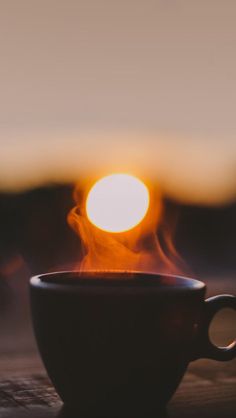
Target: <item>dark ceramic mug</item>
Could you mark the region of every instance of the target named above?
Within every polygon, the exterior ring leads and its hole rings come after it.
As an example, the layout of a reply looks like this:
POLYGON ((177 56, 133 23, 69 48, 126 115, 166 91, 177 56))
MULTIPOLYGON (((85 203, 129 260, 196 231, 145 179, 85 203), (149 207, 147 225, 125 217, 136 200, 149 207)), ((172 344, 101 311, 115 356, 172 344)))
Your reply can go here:
POLYGON ((59 395, 67 406, 75 408, 82 417, 134 417, 155 416, 164 407, 175 391, 190 361, 203 357, 223 361, 233 359, 236 355, 236 342, 225 348, 216 347, 210 341, 208 335, 209 324, 216 312, 225 307, 236 309, 236 297, 229 295, 220 295, 204 301, 206 286, 200 281, 181 277, 143 273, 109 272, 58 272, 31 278, 31 299, 34 328, 40 352, 49 375, 59 395))

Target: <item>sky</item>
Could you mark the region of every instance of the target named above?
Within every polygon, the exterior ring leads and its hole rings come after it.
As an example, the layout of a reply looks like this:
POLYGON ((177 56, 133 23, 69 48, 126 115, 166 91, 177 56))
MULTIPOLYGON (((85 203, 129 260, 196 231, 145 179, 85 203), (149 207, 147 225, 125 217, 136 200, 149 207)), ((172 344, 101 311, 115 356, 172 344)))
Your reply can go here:
POLYGON ((134 0, 73 0, 0 0, 0 189, 5 190, 15 190, 27 188, 51 181, 74 181, 91 173, 108 174, 113 171, 126 171, 152 177, 158 182, 165 193, 181 201, 205 204, 219 204, 234 200, 236 196, 236 81, 235 77, 236 71, 236 2, 232 0, 134 0))

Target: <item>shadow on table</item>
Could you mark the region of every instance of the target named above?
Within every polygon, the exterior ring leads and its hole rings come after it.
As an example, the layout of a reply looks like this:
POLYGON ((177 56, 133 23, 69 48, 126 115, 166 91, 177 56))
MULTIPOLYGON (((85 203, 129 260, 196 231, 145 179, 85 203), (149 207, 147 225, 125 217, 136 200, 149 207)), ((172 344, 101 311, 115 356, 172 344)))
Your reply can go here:
MULTIPOLYGON (((66 408, 68 407, 63 406, 61 410, 59 412, 57 416, 57 418, 81 418, 81 416, 78 411, 72 409, 66 408)), ((156 415, 152 418, 170 418, 172 417, 167 413, 166 409, 165 411, 160 411, 160 413, 158 415, 154 414, 156 415)), ((146 416, 148 417, 142 417, 145 418, 151 418, 151 417, 146 416)), ((132 418, 131 416, 130 418, 132 418)))

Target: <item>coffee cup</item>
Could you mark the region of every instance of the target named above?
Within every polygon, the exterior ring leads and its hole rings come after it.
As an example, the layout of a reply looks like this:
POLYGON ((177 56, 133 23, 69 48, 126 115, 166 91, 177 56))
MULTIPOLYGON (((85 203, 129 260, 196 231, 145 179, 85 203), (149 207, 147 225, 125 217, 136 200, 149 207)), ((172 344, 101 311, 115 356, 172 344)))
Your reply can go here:
POLYGON ((208 335, 209 325, 216 312, 223 308, 236 308, 236 297, 231 295, 221 295, 205 300, 206 285, 202 282, 194 279, 170 275, 133 272, 108 271, 100 272, 86 271, 88 272, 57 272, 33 277, 30 282, 32 314, 34 329, 40 353, 50 378, 65 405, 76 410, 82 417, 134 417, 155 416, 163 409, 174 393, 191 361, 201 358, 208 358, 221 361, 232 360, 236 355, 236 341, 224 348, 217 347, 211 342, 208 335))

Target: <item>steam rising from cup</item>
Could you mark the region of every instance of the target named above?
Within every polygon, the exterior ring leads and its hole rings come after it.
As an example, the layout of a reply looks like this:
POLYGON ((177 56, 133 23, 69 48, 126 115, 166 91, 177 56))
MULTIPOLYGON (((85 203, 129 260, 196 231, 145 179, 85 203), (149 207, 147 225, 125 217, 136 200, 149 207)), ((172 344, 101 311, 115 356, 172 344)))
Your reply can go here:
POLYGON ((163 210, 162 197, 158 186, 150 181, 140 179, 130 174, 115 173, 92 182, 92 184, 87 184, 78 183, 74 193, 76 205, 70 212, 68 216, 68 221, 79 237, 82 245, 82 260, 75 265, 75 270, 106 270, 139 271, 165 273, 183 273, 183 263, 176 250, 173 241, 174 228, 171 227, 172 222, 168 221, 164 227, 162 226, 163 210), (157 234, 158 230, 162 238, 157 234))

